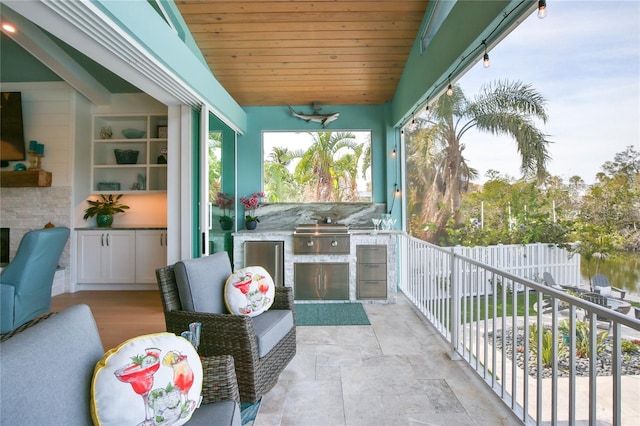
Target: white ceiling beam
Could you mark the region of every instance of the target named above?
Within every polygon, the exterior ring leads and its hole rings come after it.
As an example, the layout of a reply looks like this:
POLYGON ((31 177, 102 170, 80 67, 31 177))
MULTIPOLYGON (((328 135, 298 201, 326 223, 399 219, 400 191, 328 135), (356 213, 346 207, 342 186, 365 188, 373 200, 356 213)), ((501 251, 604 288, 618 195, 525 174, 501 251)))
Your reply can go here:
POLYGON ((12 32, 2 29, 3 33, 12 39, 89 100, 98 105, 107 105, 111 103, 111 93, 58 45, 49 38, 39 27, 7 7, 3 7, 1 11, 3 21, 9 21, 15 26, 16 31, 12 32))

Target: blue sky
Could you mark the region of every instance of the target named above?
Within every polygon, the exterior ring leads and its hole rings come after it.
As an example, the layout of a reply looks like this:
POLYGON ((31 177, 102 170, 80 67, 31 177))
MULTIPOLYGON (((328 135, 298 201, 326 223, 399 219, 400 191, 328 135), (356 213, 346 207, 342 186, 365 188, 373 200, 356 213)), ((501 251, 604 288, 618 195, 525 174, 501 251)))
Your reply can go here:
MULTIPOLYGON (((489 52, 491 65, 487 70, 479 63, 457 81, 469 98, 473 97, 484 83, 500 80, 517 80, 531 84, 547 99, 549 120, 542 128, 552 142, 550 146, 551 160, 548 165, 549 172, 566 180, 577 174, 587 183, 592 183, 602 164, 631 145, 640 151, 640 2, 609 0, 593 1, 547 0, 548 12, 546 19, 538 19, 535 13, 526 20, 489 52)), ((520 162, 513 139, 478 133, 466 135, 462 140, 466 147, 464 154, 470 165, 481 173, 477 183, 486 181, 485 172, 491 168, 518 179, 520 162)))

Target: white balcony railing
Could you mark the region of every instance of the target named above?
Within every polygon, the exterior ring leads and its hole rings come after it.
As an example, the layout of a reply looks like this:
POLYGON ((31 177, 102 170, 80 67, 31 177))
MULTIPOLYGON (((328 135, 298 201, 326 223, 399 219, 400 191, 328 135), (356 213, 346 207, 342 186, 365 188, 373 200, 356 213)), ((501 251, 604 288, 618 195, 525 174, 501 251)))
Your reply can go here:
POLYGON ((639 396, 640 384, 640 366, 631 366, 621 349, 623 339, 637 339, 640 335, 640 321, 609 308, 586 301, 576 292, 557 290, 535 281, 544 271, 551 272, 562 283, 579 283, 579 260, 570 258, 556 248, 538 244, 527 246, 499 246, 485 249, 442 248, 403 234, 401 238, 400 288, 403 292, 450 343, 452 357, 464 359, 526 424, 640 424, 639 396))

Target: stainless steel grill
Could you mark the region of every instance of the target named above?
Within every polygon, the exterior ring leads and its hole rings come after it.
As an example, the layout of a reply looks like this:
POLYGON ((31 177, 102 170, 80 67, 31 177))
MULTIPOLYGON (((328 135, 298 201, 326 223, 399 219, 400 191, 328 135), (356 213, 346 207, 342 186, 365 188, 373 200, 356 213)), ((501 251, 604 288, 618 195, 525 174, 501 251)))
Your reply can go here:
POLYGON ((308 254, 312 255, 339 254, 350 254, 350 236, 348 232, 348 228, 344 225, 336 224, 299 224, 295 231, 293 238, 293 250, 294 254, 308 254))

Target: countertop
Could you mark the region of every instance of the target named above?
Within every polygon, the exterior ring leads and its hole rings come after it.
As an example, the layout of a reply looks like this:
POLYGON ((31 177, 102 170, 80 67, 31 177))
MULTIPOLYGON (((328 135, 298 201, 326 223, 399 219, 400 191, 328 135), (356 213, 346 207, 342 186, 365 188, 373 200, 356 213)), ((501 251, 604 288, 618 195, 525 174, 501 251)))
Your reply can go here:
MULTIPOLYGON (((292 229, 258 229, 254 230, 240 230, 232 234, 244 235, 257 234, 282 235, 292 235, 295 231, 292 229)), ((349 229, 348 232, 350 234, 361 234, 376 235, 373 228, 369 229, 363 228, 356 228, 354 229, 349 229)), ((400 230, 378 230, 376 234, 400 234, 403 232, 400 230)))
POLYGON ((84 231, 107 230, 166 230, 168 226, 154 225, 115 225, 117 226, 105 227, 77 227, 73 230, 80 231, 84 231))

